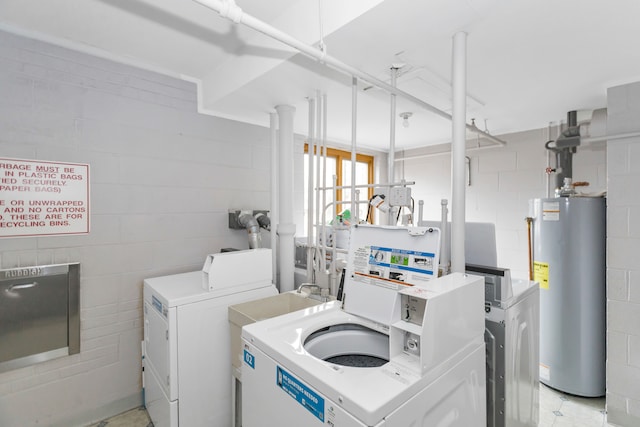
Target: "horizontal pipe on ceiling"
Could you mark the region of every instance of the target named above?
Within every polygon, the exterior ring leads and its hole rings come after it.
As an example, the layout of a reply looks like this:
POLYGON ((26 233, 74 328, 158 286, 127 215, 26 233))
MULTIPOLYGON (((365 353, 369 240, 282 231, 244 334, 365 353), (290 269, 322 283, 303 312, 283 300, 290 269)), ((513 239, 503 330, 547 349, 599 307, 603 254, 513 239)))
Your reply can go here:
MULTIPOLYGON (((234 0, 193 0, 219 13, 219 15, 236 23, 240 23, 277 40, 322 63, 330 67, 348 74, 397 96, 402 97, 449 121, 453 120, 451 115, 422 100, 387 83, 367 73, 357 69, 329 55, 324 51, 304 43, 284 32, 244 12, 240 7, 236 5, 234 0)), ((499 145, 504 146, 505 142, 486 132, 481 130, 474 124, 465 124, 467 129, 480 135, 499 145)))

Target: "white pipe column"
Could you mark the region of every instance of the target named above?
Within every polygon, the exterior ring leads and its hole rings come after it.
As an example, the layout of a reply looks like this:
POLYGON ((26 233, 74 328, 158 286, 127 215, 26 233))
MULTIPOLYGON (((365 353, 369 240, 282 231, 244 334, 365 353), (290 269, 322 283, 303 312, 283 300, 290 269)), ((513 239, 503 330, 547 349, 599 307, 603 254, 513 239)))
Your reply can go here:
POLYGON ((271 210, 270 219, 271 221, 270 238, 272 253, 272 281, 274 284, 278 284, 277 243, 277 232, 275 225, 279 223, 278 212, 278 175, 279 167, 278 156, 277 123, 277 117, 276 113, 270 113, 270 135, 271 157, 271 210))
POLYGON ((313 264, 314 242, 314 194, 314 168, 316 152, 315 120, 315 100, 311 97, 308 101, 309 107, 308 116, 308 140, 307 144, 308 148, 308 184, 307 188, 308 200, 307 213, 308 211, 307 220, 307 281, 313 283, 313 264))
POLYGON ((441 247, 440 258, 440 264, 443 268, 443 275, 449 274, 449 255, 446 249, 447 243, 449 238, 447 230, 448 220, 448 209, 447 207, 448 203, 448 199, 441 199, 441 242, 440 249, 441 247))
POLYGON ((279 159, 280 163, 279 174, 279 195, 280 199, 279 208, 280 221, 278 225, 279 247, 280 256, 279 261, 280 278, 279 287, 280 292, 287 292, 294 289, 294 264, 295 260, 294 251, 294 238, 296 227, 293 221, 293 200, 294 190, 293 186, 294 178, 293 168, 294 156, 294 141, 293 120, 295 107, 287 105, 278 105, 276 109, 279 119, 279 159))
MULTIPOLYGON (((390 97, 390 140, 388 158, 388 183, 391 184, 395 182, 395 147, 396 125, 396 94, 391 92, 390 97)), ((391 73, 391 86, 395 88, 396 86, 397 74, 398 68, 393 67, 390 69, 391 73)), ((390 207, 388 215, 388 225, 395 225, 394 207, 390 207)))
POLYGON ((358 84, 358 80, 356 77, 352 77, 352 111, 351 156, 351 207, 352 222, 355 224, 360 220, 355 216, 356 212, 355 188, 356 182, 356 162, 357 158, 356 154, 357 138, 357 114, 358 84))
MULTIPOLYGON (((321 151, 322 157, 317 157, 316 188, 325 187, 326 177, 326 148, 322 139, 322 125, 323 119, 322 115, 323 109, 324 99, 321 95, 320 90, 316 90, 316 102, 317 106, 316 113, 316 133, 318 141, 317 143, 318 147, 322 147, 321 151), (322 161, 322 169, 320 166, 320 161, 322 161)), ((319 230, 317 242, 317 247, 322 246, 322 250, 317 252, 315 268, 319 271, 325 272, 326 268, 325 263, 326 258, 327 230, 325 222, 323 217, 319 230)), ((319 207, 318 212, 325 212, 326 206, 326 190, 316 190, 316 205, 319 207)))
POLYGON ((453 38, 452 90, 453 97, 452 132, 453 136, 452 145, 452 207, 451 212, 452 220, 451 243, 451 272, 465 273, 465 160, 466 138, 466 43, 467 33, 458 31, 453 38))

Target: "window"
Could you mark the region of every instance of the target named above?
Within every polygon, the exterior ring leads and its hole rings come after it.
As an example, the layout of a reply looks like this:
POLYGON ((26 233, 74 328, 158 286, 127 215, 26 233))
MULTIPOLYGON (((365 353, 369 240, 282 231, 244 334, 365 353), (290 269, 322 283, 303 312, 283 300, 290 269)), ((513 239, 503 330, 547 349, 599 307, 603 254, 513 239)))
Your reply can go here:
MULTIPOLYGON (((333 176, 336 175, 337 186, 351 185, 351 152, 331 148, 327 148, 326 170, 326 180, 323 187, 331 187, 333 183, 333 176)), ((356 185, 372 184, 374 177, 374 157, 362 154, 356 154, 356 185)), ((309 164, 308 147, 305 143, 304 166, 304 225, 306 230, 308 219, 308 186, 309 164)), ((337 201, 351 201, 351 189, 344 189, 336 191, 337 201)), ((315 189, 319 169, 321 180, 323 175, 323 159, 321 157, 314 167, 314 176, 313 181, 315 189)), ((373 194, 373 188, 360 189, 359 200, 369 200, 373 194)), ((333 190, 325 191, 325 207, 333 201, 333 190)), ((345 210, 351 210, 350 203, 336 205, 336 210, 339 214, 345 210)), ((359 204, 360 219, 365 219, 367 212, 367 206, 359 204)), ((326 208, 326 223, 329 224, 332 218, 333 207, 326 208)), ((318 202, 322 207, 322 192, 320 192, 318 202)), ((320 218, 313 223, 320 223, 322 219, 322 210, 320 210, 320 218)), ((317 204, 314 199, 314 206, 317 204)))

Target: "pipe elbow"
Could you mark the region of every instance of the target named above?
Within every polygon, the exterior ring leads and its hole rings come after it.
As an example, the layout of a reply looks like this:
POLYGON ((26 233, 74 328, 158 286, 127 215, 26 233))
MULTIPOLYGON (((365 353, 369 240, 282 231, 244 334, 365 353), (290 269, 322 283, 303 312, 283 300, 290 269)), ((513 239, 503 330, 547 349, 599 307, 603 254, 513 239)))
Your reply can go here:
POLYGON ((258 222, 252 215, 248 214, 243 214, 239 216, 238 220, 239 224, 245 228, 249 232, 259 232, 260 230, 260 226, 258 222))
POLYGON ((266 229, 266 230, 270 230, 270 224, 271 226, 270 218, 265 214, 261 212, 254 216, 258 223, 260 227, 266 229))
POLYGON ((251 249, 259 248, 261 241, 260 230, 260 226, 255 218, 250 214, 242 214, 238 219, 239 224, 245 228, 249 236, 249 245, 251 249))
POLYGON ((219 11, 219 13, 222 17, 227 18, 231 20, 237 24, 241 22, 243 15, 243 10, 238 6, 236 4, 234 0, 225 0, 223 4, 219 11))

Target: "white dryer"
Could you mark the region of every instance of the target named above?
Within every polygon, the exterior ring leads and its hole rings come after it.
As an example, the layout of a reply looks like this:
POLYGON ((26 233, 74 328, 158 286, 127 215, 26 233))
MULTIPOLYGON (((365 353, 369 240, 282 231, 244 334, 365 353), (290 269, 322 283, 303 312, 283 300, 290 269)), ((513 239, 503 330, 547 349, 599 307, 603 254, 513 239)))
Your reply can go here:
POLYGON ((198 271, 148 279, 144 280, 144 361, 143 382, 145 390, 145 405, 155 427, 201 427, 216 426, 225 427, 231 425, 230 339, 227 316, 228 306, 277 294, 277 290, 271 282, 271 249, 256 249, 252 250, 209 255, 202 271, 198 271))
POLYGON ((352 229, 343 299, 249 325, 243 328, 243 427, 261 427, 268 425, 307 427, 326 424, 333 427, 392 426, 437 426, 486 427, 484 317, 484 280, 477 276, 454 274, 436 279, 438 263, 439 230, 431 228, 356 226, 352 229))

